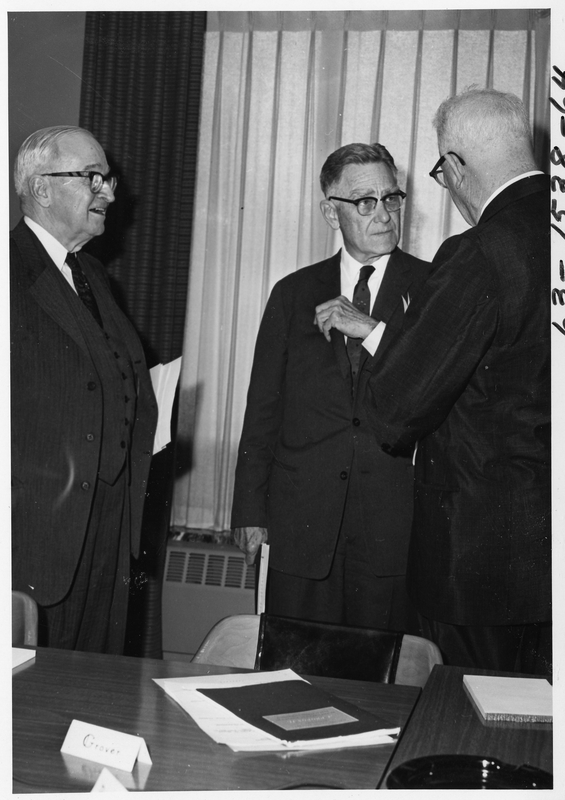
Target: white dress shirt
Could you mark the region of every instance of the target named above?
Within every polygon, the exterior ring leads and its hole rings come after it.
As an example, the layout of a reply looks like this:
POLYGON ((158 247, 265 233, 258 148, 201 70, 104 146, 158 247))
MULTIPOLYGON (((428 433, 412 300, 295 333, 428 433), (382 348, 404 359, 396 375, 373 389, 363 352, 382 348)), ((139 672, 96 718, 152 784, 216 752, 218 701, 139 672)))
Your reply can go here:
POLYGON ((38 238, 50 257, 61 272, 75 293, 76 289, 73 282, 71 269, 65 262, 68 252, 64 246, 44 228, 33 220, 24 215, 24 221, 38 238))
MULTIPOLYGON (((382 281, 391 254, 383 255, 375 261, 359 262, 350 255, 343 246, 341 253, 340 273, 341 289, 341 294, 352 302, 354 289, 359 279, 359 273, 362 266, 372 264, 374 271, 367 282, 370 294, 370 311, 372 309, 382 281)), ((362 342, 363 347, 373 356, 376 352, 386 326, 385 322, 379 321, 377 325, 369 335, 362 342)))

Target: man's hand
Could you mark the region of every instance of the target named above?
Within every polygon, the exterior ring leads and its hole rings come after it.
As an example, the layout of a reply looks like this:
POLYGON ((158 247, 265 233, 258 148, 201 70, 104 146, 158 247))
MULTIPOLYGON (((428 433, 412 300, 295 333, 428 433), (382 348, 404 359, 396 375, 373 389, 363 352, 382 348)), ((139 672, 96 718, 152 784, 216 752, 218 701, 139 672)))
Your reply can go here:
POLYGON ((330 329, 335 328, 348 337, 365 339, 377 325, 376 320, 360 311, 348 300, 342 295, 334 299, 317 306, 314 322, 327 340, 331 342, 330 329))
POLYGON ((267 542, 268 536, 267 529, 262 527, 243 527, 241 528, 235 528, 233 533, 234 539, 239 548, 245 553, 245 560, 247 565, 253 564, 255 559, 256 554, 259 549, 261 544, 267 542))

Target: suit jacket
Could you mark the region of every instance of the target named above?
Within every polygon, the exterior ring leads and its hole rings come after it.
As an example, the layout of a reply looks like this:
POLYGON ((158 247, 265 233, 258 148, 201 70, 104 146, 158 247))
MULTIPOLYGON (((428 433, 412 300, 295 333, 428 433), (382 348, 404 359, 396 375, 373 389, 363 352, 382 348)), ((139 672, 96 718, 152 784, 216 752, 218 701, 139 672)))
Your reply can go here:
MULTIPOLYGON (((37 238, 22 220, 11 234, 11 355, 13 588, 27 592, 41 604, 49 605, 62 599, 69 589, 80 557, 96 486, 104 422, 104 411, 99 377, 80 327, 69 309, 65 280, 37 238)), ((121 312, 111 294, 107 276, 100 262, 85 254, 81 254, 82 266, 99 304, 111 317, 130 356, 137 387, 136 415, 130 449, 131 548, 134 555, 138 552, 142 512, 156 420, 156 404, 140 341, 132 325, 121 312)))
POLYGON ((416 463, 414 526, 409 556, 408 587, 418 610, 431 619, 461 625, 522 624, 550 619, 550 330, 549 311, 550 245, 548 220, 549 179, 539 174, 511 184, 488 205, 476 226, 444 242, 434 259, 428 282, 407 312, 403 332, 390 346, 369 382, 366 410, 383 449, 393 453, 419 440, 416 463))
MULTIPOLYGON (((354 455, 364 494, 365 536, 373 570, 379 575, 404 574, 412 510, 413 469, 409 458, 389 459, 383 454, 367 424, 361 398, 365 388, 361 379, 354 396, 344 335, 333 329, 330 344, 313 323, 316 306, 340 295, 340 252, 336 256, 289 274, 275 285, 267 304, 258 335, 236 470, 231 527, 260 526, 267 527, 271 546, 270 565, 281 572, 311 578, 322 578, 328 575, 339 532, 354 455)), ((374 316, 388 322, 378 355, 401 326, 404 314, 403 297, 411 296, 425 278, 429 265, 397 249, 391 256, 374 307, 374 316)), ((377 360, 365 353, 366 366, 377 360)))

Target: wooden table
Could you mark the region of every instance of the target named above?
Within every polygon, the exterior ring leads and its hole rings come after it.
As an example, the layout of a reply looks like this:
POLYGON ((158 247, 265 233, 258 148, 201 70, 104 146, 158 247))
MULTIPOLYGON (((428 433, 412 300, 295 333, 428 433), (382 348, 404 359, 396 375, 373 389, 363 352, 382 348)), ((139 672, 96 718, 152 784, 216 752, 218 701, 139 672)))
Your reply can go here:
MULTIPOLYGON (((269 754, 235 753, 225 746, 214 743, 192 720, 152 679, 239 671, 181 662, 131 658, 61 650, 37 648, 36 660, 18 670, 13 679, 13 793, 90 791, 103 766, 64 755, 59 750, 73 718, 144 737, 154 765, 148 769, 136 764, 132 773, 112 770, 130 790, 268 790, 308 784, 339 788, 376 788, 394 749, 394 744, 326 752, 269 754)), ((405 725, 421 690, 411 687, 312 677, 311 682, 386 719, 390 726, 405 725)))
POLYGON ((464 754, 493 757, 512 765, 530 764, 553 774, 552 753, 552 724, 540 723, 523 724, 495 722, 482 722, 467 695, 462 683, 464 674, 516 676, 512 673, 496 673, 484 670, 458 667, 435 666, 428 680, 408 725, 404 730, 379 788, 386 788, 386 780, 390 771, 399 765, 411 759, 429 755, 450 754, 464 754))

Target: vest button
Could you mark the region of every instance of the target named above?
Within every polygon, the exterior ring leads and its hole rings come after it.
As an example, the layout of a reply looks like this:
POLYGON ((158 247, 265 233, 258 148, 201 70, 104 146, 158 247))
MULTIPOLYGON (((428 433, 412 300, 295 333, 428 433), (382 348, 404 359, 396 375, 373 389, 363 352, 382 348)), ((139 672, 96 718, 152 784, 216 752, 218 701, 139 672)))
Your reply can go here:
POLYGON ((88 390, 92 391, 96 389, 97 385, 94 381, 89 381, 87 384, 87 386, 88 390))
POLYGON ((346 480, 348 478, 348 474, 345 470, 340 473, 340 477, 342 480, 346 480))
POLYGON ((358 418, 354 418, 352 421, 352 424, 357 427, 358 426, 360 425, 360 420, 358 418))
POLYGON ((90 488, 90 483, 87 481, 85 481, 81 483, 81 487, 84 491, 88 491, 90 488))
POLYGON ((126 445, 125 441, 121 441, 120 443, 120 447, 123 449, 125 449, 126 445))
POLYGON ((86 435, 86 439, 89 443, 90 442, 94 441, 95 436, 91 433, 89 433, 86 435))

